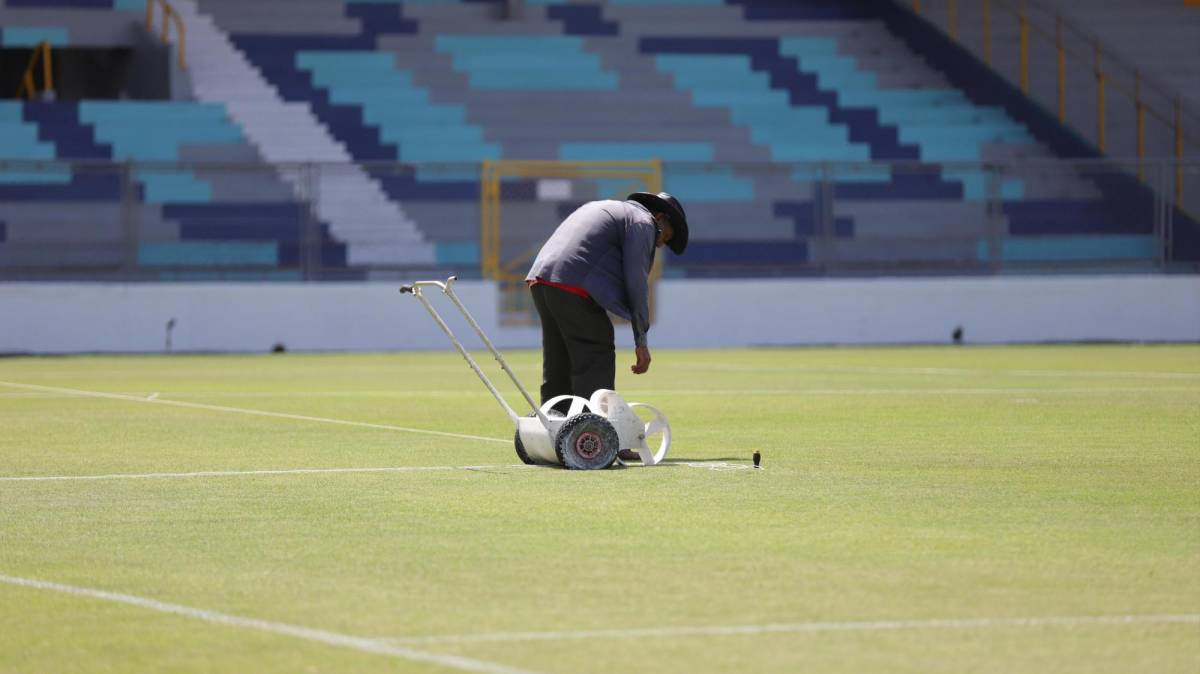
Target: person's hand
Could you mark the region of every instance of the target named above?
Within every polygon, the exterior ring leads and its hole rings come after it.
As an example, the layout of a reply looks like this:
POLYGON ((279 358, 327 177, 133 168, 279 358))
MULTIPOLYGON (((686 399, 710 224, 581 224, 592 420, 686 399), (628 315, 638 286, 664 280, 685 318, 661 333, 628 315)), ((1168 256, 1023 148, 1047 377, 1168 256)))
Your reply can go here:
POLYGON ((635 374, 640 374, 645 373, 649 369, 651 361, 651 355, 647 346, 637 346, 635 350, 637 361, 630 369, 635 374))

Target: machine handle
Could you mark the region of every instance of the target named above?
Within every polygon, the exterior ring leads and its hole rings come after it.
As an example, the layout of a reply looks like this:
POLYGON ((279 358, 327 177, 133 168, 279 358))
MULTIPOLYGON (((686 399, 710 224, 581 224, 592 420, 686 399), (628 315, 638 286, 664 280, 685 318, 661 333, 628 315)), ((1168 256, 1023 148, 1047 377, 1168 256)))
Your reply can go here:
POLYGON ((457 279, 457 275, 448 277, 445 282, 439 281, 419 281, 401 286, 399 290, 401 294, 415 294, 418 287, 423 286, 436 286, 444 292, 448 290, 457 279))

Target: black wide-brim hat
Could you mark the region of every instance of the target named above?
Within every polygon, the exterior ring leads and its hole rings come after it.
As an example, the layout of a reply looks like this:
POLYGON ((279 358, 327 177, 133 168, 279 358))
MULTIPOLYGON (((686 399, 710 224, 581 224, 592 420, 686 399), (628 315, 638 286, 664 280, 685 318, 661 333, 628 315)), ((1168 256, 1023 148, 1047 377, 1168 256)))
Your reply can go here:
POLYGON ((678 200, 667 192, 661 192, 657 194, 645 192, 636 192, 629 195, 626 199, 641 204, 653 213, 662 212, 666 214, 673 228, 672 239, 666 245, 677 255, 682 255, 688 243, 688 225, 686 215, 683 208, 678 200))

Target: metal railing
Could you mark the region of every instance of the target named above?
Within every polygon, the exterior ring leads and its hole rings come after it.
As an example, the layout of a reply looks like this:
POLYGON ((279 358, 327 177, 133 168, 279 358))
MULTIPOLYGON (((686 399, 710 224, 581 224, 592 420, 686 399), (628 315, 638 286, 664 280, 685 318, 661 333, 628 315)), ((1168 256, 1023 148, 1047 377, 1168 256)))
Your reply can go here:
POLYGON ((185 26, 179 14, 167 0, 146 0, 146 27, 153 34, 155 29, 154 24, 155 14, 154 9, 156 3, 160 6, 162 19, 160 33, 160 40, 165 44, 169 43, 170 25, 174 25, 177 38, 176 54, 178 63, 181 68, 186 68, 186 31, 185 26))
MULTIPOLYGON (((849 163, 662 163, 662 187, 681 196, 690 219, 695 255, 664 256, 668 276, 676 266, 695 276, 843 276, 1095 272, 1200 272, 1199 251, 1180 248, 1179 232, 1200 243, 1199 227, 1176 206, 1169 185, 1180 172, 1190 184, 1200 184, 1200 161, 1145 160, 1143 182, 1131 176, 1135 162, 1093 159, 929 164, 916 161, 849 163), (724 255, 755 244, 762 259, 724 255)), ((484 278, 481 164, 328 164, 67 162, 0 160, 0 280, 315 280, 361 278, 401 279, 432 271, 484 278), (350 169, 363 169, 392 194, 414 196, 399 203, 439 251, 428 263, 354 263, 355 252, 394 249, 398 232, 390 227, 319 221, 320 201, 338 196, 324 188, 350 169)), ((570 183, 547 190, 534 175, 521 175, 498 184, 491 232, 506 260, 541 244, 571 207, 594 198, 624 198, 606 178, 552 178, 570 183)))
MULTIPOLYGON (((1138 158, 1134 173, 1145 179, 1147 157, 1173 157, 1179 161, 1200 155, 1200 114, 1186 106, 1180 94, 1121 58, 1098 37, 1064 17, 1058 9, 1030 0, 910 0, 912 10, 942 30, 954 40, 1018 86, 1022 92, 1089 139, 1101 153, 1118 158, 1138 158)), ((1171 185, 1175 202, 1184 206, 1187 194, 1182 168, 1171 185)))

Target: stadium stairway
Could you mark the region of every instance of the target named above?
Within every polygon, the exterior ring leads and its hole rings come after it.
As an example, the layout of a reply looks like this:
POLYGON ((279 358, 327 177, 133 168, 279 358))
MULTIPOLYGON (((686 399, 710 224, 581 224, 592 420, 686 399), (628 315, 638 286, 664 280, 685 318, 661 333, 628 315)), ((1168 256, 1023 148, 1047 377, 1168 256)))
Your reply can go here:
MULTIPOLYGON (((388 198, 379 184, 353 162, 354 156, 321 125, 306 105, 286 102, 233 45, 226 34, 214 24, 211 17, 200 14, 191 0, 175 0, 177 8, 189 27, 189 51, 190 71, 196 95, 202 100, 222 103, 268 162, 283 164, 298 162, 336 163, 342 165, 309 173, 285 169, 280 175, 292 188, 296 197, 311 202, 320 219, 328 223, 334 236, 346 243, 350 265, 428 264, 433 261, 432 246, 428 245, 412 220, 395 201, 388 198)), ((253 20, 274 9, 271 19, 278 21, 279 13, 293 10, 280 4, 256 3, 252 8, 241 4, 238 11, 253 20)), ((330 3, 310 4, 318 12, 330 3)), ((328 16, 315 14, 323 23, 328 16)))

